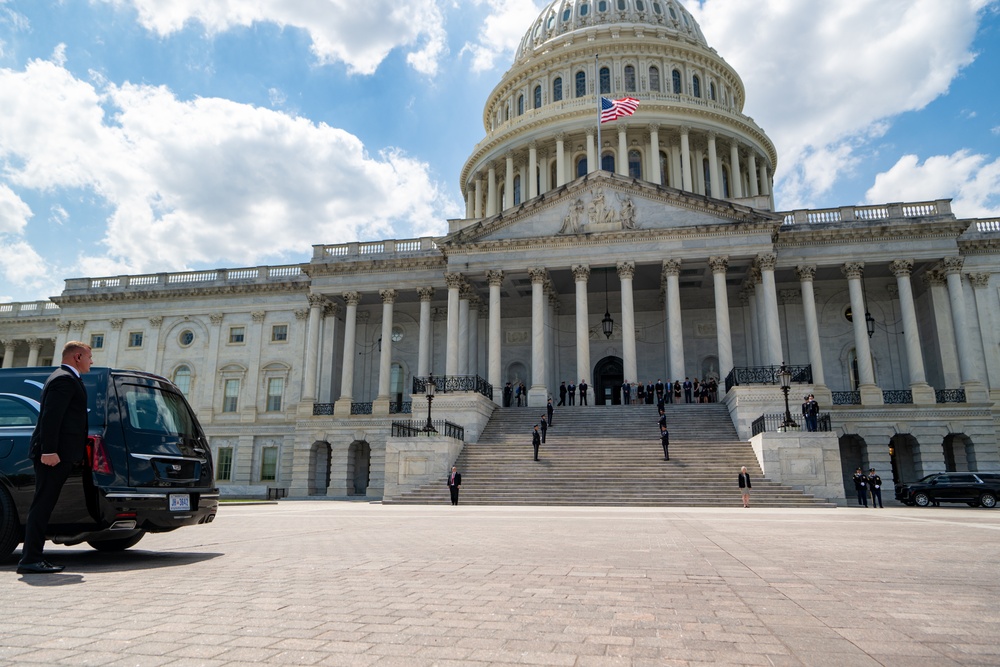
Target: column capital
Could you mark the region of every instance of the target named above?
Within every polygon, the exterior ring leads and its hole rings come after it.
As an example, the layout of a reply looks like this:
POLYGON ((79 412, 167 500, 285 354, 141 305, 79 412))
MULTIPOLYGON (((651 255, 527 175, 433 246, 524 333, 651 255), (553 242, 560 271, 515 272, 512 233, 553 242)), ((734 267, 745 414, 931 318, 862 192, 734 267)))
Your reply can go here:
POLYGON ((777 261, 777 255, 774 253, 762 253, 756 257, 756 264, 761 271, 772 271, 775 269, 777 261))
MULTIPOLYGON (((216 326, 221 325, 224 318, 224 313, 215 312, 217 313, 211 313, 209 317, 211 324, 216 326)), ((111 320, 111 325, 113 329, 121 329, 124 320, 119 319, 111 320)))
POLYGON ((19 347, 22 341, 15 339, 2 339, 0 342, 8 351, 12 351, 19 347))
POLYGON ((943 286, 946 282, 944 273, 939 269, 933 269, 923 274, 923 281, 929 286, 943 286))
POLYGON ((967 275, 970 282, 974 288, 988 288, 990 277, 990 273, 972 273, 967 275))
MULTIPOLYGON (((149 324, 153 327, 160 327, 162 324, 164 319, 163 316, 154 316, 149 318, 149 324)), ((74 327, 76 327, 77 322, 74 322, 74 327)))
POLYGON ((383 304, 393 304, 398 296, 398 291, 394 289, 380 289, 379 292, 381 299, 382 297, 383 304))
POLYGON ((796 270, 800 282, 810 282, 814 281, 815 275, 817 268, 815 265, 797 265, 796 270))
POLYGON ((964 257, 947 257, 943 259, 943 264, 945 275, 960 274, 964 264, 964 257))
MULTIPOLYGON (((122 318, 114 318, 110 320, 110 324, 113 330, 119 330, 123 327, 124 319, 122 318)), ((221 313, 211 314, 210 318, 213 324, 217 324, 221 323, 223 316, 221 313), (218 322, 215 321, 215 317, 218 317, 218 322)))
POLYGON ((478 295, 472 294, 469 300, 469 307, 470 311, 479 311, 482 307, 483 301, 478 295))
POLYGON ((475 294, 474 290, 468 282, 463 282, 459 290, 460 300, 470 300, 475 294))
POLYGON ((342 296, 348 306, 356 306, 360 304, 362 297, 361 293, 356 291, 343 292, 342 296))
POLYGON ((501 286, 504 279, 504 272, 501 270, 491 270, 487 272, 487 281, 490 286, 501 286))
POLYGON ((29 338, 26 341, 30 350, 39 351, 44 344, 48 339, 29 338))
POLYGON ((335 317, 340 315, 342 310, 341 305, 328 301, 323 306, 322 316, 326 317, 331 315, 335 317))
POLYGON ((681 261, 670 259, 663 261, 661 274, 663 277, 672 276, 679 276, 681 268, 681 261))
POLYGON ((449 290, 454 289, 460 289, 465 282, 464 274, 453 272, 449 272, 444 274, 444 277, 449 290))
POLYGON ((616 266, 618 275, 620 279, 628 279, 630 280, 634 278, 635 270, 635 263, 630 261, 625 261, 623 262, 618 262, 616 266))
POLYGON ((860 279, 863 277, 865 262, 848 262, 842 266, 842 272, 844 276, 850 280, 853 279, 860 279))
POLYGON ((314 293, 310 293, 307 297, 308 302, 311 308, 320 308, 324 306, 327 301, 326 297, 323 295, 314 293))
POLYGON ((896 278, 910 276, 912 272, 914 261, 909 259, 899 259, 891 262, 889 266, 891 272, 896 278))
POLYGON ((557 133, 554 137, 555 141, 559 143, 564 142, 566 134, 563 132, 559 132, 561 133, 557 133))
POLYGON ((532 149, 537 150, 537 141, 535 140, 531 140, 528 144, 528 147, 530 151, 532 149))
POLYGON ((647 126, 647 131, 651 133, 658 133, 660 126, 659 124, 655 123, 649 123, 647 126))
POLYGON ((720 273, 724 274, 728 271, 729 260, 729 256, 714 256, 709 258, 708 262, 714 275, 720 273))
POLYGON ((530 268, 528 271, 530 278, 532 284, 543 284, 548 277, 547 270, 543 268, 530 268))
MULTIPOLYGON (((85 326, 86 322, 83 320, 75 320, 70 322, 71 328, 82 332, 85 326)), ((160 323, 153 324, 152 320, 157 318, 150 318, 150 323, 154 326, 159 326, 162 322, 162 317, 160 317, 160 323)))
POLYGON ((589 265, 573 265, 571 269, 574 277, 574 282, 588 282, 591 271, 589 265))
POLYGON ((435 291, 433 287, 424 287, 422 288, 418 288, 417 291, 419 298, 420 302, 430 302, 432 299, 435 291))
POLYGON ((678 130, 681 136, 688 135, 690 134, 690 130, 691 130, 690 126, 687 126, 683 125, 678 128, 678 130))
POLYGON ((799 302, 801 298, 801 290, 796 289, 779 290, 779 297, 782 304, 791 304, 799 302))
POLYGON ((253 322, 261 323, 265 320, 266 316, 266 311, 252 311, 251 315, 253 322))
POLYGON ((302 321, 306 320, 308 318, 310 310, 305 308, 300 308, 302 309, 297 309, 293 311, 293 313, 296 319, 302 321))

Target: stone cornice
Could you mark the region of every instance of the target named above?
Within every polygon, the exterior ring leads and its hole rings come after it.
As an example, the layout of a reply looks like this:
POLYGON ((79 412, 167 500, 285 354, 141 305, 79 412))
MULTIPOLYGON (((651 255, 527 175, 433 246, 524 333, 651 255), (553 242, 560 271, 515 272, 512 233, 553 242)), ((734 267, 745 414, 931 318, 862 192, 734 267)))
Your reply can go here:
POLYGON ((370 275, 423 269, 442 270, 446 269, 446 263, 443 255, 435 253, 417 257, 389 257, 378 259, 365 258, 354 261, 342 261, 327 263, 315 263, 309 265, 303 269, 310 278, 321 276, 348 275, 370 275))
POLYGON ((280 282, 256 284, 236 284, 206 285, 202 287, 188 286, 176 289, 130 289, 126 291, 104 291, 56 296, 50 300, 61 306, 71 304, 153 300, 173 300, 223 295, 281 293, 308 293, 311 284, 305 280, 296 282, 280 282))
POLYGON ((1000 235, 989 235, 983 234, 959 239, 958 244, 960 252, 964 255, 1000 254, 1000 235))
POLYGON ((909 220, 891 223, 873 223, 869 221, 807 225, 783 226, 778 228, 775 241, 775 249, 813 246, 838 245, 847 242, 874 242, 908 240, 924 240, 931 238, 957 239, 967 228, 967 222, 949 219, 947 220, 914 222, 909 220))

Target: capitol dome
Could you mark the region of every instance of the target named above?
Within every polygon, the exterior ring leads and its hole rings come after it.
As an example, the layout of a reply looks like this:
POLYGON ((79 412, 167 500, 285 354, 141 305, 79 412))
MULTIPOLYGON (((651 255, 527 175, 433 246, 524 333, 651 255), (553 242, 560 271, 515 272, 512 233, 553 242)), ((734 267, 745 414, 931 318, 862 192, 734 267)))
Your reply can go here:
POLYGON ((490 217, 593 172, 601 170, 700 195, 773 210, 771 186, 778 155, 771 141, 752 119, 743 114, 746 92, 740 76, 708 43, 695 18, 676 0, 553 0, 526 29, 511 66, 486 100, 482 117, 486 136, 474 149, 459 175, 468 221, 490 217), (598 143, 598 98, 618 99, 627 96, 641 101, 634 115, 601 125, 598 143))

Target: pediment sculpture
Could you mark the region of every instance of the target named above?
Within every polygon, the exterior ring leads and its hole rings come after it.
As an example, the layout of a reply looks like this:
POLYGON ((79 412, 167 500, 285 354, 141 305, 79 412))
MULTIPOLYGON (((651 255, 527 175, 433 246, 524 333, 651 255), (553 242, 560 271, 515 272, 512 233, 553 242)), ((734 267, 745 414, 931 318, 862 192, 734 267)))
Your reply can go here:
POLYGON ((563 220, 559 234, 575 234, 591 232, 603 232, 635 229, 638 227, 636 209, 631 197, 616 194, 617 206, 605 198, 603 189, 597 189, 591 194, 589 203, 585 204, 583 198, 579 198, 571 204, 568 213, 563 220))

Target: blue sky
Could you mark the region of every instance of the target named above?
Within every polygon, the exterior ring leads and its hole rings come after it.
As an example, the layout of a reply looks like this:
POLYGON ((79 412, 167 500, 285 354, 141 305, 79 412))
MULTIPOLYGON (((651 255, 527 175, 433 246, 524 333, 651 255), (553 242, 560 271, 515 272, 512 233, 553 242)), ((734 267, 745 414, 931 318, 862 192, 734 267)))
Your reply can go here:
MULTIPOLYGON (((308 261, 312 244, 443 234, 447 219, 463 215, 457 174, 474 145, 483 138, 482 104, 509 65, 519 39, 545 3, 521 0, 169 0, 0 0, 0 301, 42 299, 60 292, 65 278, 308 261)), ((741 74, 747 89, 746 109, 779 147, 776 195, 779 210, 950 198, 961 217, 1000 217, 1000 107, 995 79, 1000 67, 1000 0, 854 0, 848 4, 813 0, 691 0, 684 5, 696 15, 710 44, 741 74)))

